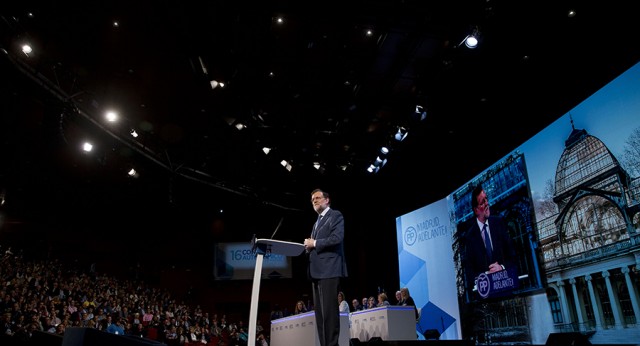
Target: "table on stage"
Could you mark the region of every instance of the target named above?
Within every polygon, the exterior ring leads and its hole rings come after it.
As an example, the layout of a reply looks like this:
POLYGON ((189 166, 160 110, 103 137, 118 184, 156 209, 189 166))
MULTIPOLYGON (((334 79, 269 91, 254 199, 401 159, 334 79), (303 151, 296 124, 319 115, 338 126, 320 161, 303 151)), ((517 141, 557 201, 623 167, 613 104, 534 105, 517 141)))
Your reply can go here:
POLYGON ((365 342, 374 337, 379 337, 383 340, 388 341, 413 340, 417 340, 415 311, 413 306, 387 306, 358 311, 354 312, 350 314, 350 338, 357 338, 361 341, 365 342))
MULTIPOLYGON (((315 313, 311 311, 302 314, 294 315, 271 321, 270 346, 287 346, 291 345, 306 346, 320 346, 315 323, 315 313)), ((349 326, 349 313, 340 313, 340 325, 339 346, 349 346, 350 333, 349 326)))
MULTIPOLYGON (((357 338, 365 343, 374 337, 379 337, 384 341, 417 340, 416 328, 415 311, 413 306, 387 306, 349 313, 340 313, 340 327, 339 346, 349 346, 350 338, 357 338)), ((287 346, 291 345, 310 346, 319 346, 315 321, 315 313, 312 311, 302 314, 289 316, 271 321, 270 346, 287 346)))

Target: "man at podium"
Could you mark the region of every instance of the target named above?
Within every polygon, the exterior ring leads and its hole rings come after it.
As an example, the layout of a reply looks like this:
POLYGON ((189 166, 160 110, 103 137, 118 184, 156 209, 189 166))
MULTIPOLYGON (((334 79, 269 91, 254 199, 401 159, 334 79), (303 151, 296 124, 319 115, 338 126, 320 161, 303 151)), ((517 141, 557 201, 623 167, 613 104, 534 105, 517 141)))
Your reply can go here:
POLYGON ((311 194, 311 201, 314 209, 318 215, 318 219, 314 225, 310 237, 304 240, 305 249, 308 256, 308 276, 312 284, 315 317, 320 346, 339 346, 340 324, 338 302, 338 295, 341 278, 347 277, 347 269, 344 254, 344 219, 341 212, 330 208, 330 198, 328 193, 316 188, 311 194))

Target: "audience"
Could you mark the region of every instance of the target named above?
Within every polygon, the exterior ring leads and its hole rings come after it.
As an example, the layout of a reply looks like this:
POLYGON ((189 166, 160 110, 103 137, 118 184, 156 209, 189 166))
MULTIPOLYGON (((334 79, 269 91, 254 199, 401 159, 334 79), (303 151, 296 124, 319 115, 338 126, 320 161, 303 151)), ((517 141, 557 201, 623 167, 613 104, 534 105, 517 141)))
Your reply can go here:
MULTIPOLYGON (((0 345, 24 346, 30 344, 28 340, 37 331, 64 336, 67 327, 86 327, 120 335, 130 335, 161 342, 169 345, 209 346, 226 345, 247 345, 247 334, 242 321, 237 321, 240 328, 236 328, 236 323, 227 323, 225 314, 219 321, 216 313, 212 319, 199 307, 177 302, 170 292, 159 288, 151 287, 140 281, 131 282, 99 274, 93 270, 87 273, 67 268, 58 260, 28 261, 17 251, 9 249, 3 253, 0 259, 0 332, 0 345)), ((260 327, 260 336, 268 346, 268 334, 260 327)))
MULTIPOLYGON (((67 327, 86 327, 120 335, 130 335, 164 343, 169 346, 180 345, 193 346, 246 345, 248 337, 243 321, 228 321, 226 315, 213 313, 211 318, 199 305, 193 306, 177 301, 168 290, 148 286, 138 279, 132 282, 98 273, 94 269, 86 273, 64 267, 58 260, 28 261, 19 252, 9 248, 0 259, 0 338, 0 345, 26 346, 34 332, 44 332, 64 336, 67 327)), ((362 305, 356 297, 352 301, 353 312, 390 304, 385 293, 381 292, 376 303, 374 296, 362 298, 362 305)), ((268 346, 268 333, 257 320, 257 346, 268 346)), ((289 314, 276 303, 271 314, 272 319, 285 317, 289 314)), ((402 305, 414 305, 407 288, 401 288, 402 305)), ((350 312, 349 305, 343 292, 339 292, 338 297, 342 312, 350 312)), ((303 301, 297 301, 293 314, 310 311, 314 307, 307 307, 303 301)))

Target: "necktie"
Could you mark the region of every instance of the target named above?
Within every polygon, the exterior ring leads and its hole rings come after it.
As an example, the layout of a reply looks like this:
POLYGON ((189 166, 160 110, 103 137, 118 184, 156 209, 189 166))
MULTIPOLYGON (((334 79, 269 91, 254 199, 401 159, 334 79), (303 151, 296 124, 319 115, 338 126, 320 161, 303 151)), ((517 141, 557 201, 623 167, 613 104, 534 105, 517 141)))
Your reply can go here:
POLYGON ((314 229, 312 233, 312 238, 315 239, 317 234, 317 229, 320 222, 322 218, 322 215, 318 215, 317 221, 316 222, 314 226, 314 229))
POLYGON ((488 225, 484 224, 482 230, 487 257, 488 258, 490 263, 492 263, 492 248, 491 241, 489 235, 487 231, 487 226, 488 225))

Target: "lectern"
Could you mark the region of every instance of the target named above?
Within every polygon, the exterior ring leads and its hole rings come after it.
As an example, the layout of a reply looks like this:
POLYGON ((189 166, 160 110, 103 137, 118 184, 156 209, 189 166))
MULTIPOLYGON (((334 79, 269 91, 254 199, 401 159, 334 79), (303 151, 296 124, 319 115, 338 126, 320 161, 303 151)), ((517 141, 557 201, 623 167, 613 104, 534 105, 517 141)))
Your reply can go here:
POLYGON ((256 254, 256 262, 254 274, 250 310, 249 325, 248 346, 255 346, 256 338, 256 331, 257 313, 261 277, 264 255, 268 256, 271 254, 277 254, 287 256, 298 256, 304 252, 304 244, 291 242, 269 239, 256 239, 254 235, 252 242, 252 249, 256 254))

